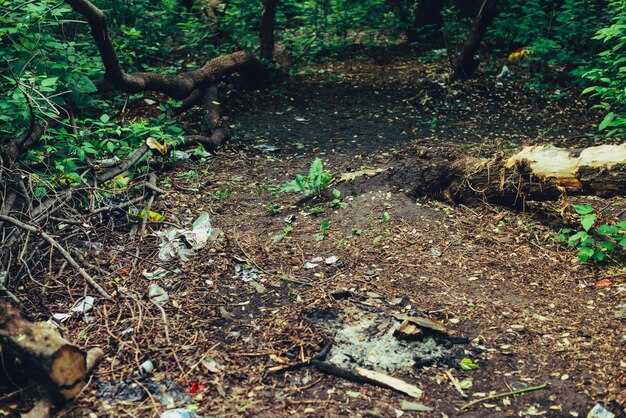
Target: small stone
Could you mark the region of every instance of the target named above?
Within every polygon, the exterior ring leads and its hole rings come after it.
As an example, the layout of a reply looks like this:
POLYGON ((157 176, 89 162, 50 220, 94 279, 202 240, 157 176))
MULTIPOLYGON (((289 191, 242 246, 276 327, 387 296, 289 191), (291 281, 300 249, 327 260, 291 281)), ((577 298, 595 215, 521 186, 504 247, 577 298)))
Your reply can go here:
POLYGON ((570 376, 568 374, 564 374, 561 376, 561 380, 566 381, 564 380, 568 380, 570 376))

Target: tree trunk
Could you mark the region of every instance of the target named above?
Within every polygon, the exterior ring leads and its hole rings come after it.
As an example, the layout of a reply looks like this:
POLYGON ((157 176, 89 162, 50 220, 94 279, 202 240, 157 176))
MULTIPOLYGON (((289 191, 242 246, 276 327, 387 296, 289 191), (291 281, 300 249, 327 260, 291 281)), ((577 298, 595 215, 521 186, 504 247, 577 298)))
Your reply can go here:
POLYGON ((546 201, 569 195, 593 195, 608 197, 626 194, 626 143, 621 145, 606 145, 586 148, 582 150, 566 150, 551 145, 526 147, 512 156, 499 156, 486 161, 465 154, 460 147, 448 146, 427 147, 417 146, 408 150, 409 157, 404 156, 393 164, 394 169, 388 174, 392 183, 407 190, 414 197, 430 196, 460 203, 483 201, 507 205, 516 205, 528 200, 546 201))
POLYGON ((443 23, 443 19, 441 12, 445 4, 445 0, 416 0, 413 7, 414 13, 414 17, 412 26, 406 33, 408 43, 412 43, 420 41, 433 42, 441 35, 441 30, 443 23))
POLYGON ((268 61, 273 62, 274 49, 275 43, 274 35, 275 17, 278 0, 263 0, 263 9, 261 18, 260 35, 260 57, 268 61))
POLYGON ((86 385, 88 377, 104 354, 98 347, 86 352, 62 338, 53 326, 43 322, 33 323, 22 318, 17 309, 6 303, 0 303, 0 348, 3 354, 2 372, 7 374, 11 381, 18 381, 26 379, 31 379, 48 389, 52 401, 57 405, 78 395, 86 385))
POLYGON ((474 24, 470 33, 464 44, 463 49, 452 73, 451 80, 466 80, 470 78, 480 63, 481 62, 474 57, 478 50, 484 34, 494 15, 496 10, 497 0, 484 0, 476 18, 474 24))

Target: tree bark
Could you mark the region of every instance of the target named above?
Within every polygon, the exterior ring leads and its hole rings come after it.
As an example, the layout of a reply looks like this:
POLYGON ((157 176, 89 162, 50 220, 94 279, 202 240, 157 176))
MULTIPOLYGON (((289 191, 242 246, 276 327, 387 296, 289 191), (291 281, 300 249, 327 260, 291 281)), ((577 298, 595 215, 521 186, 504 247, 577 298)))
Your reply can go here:
POLYGON ((478 50, 484 34, 495 14, 497 2, 497 0, 484 0, 476 18, 474 24, 470 33, 464 44, 462 51, 451 76, 451 80, 459 80, 463 81, 470 78, 480 63, 475 57, 478 50))
POLYGON ((7 303, 0 303, 0 345, 3 355, 3 372, 8 373, 12 381, 27 379, 31 379, 47 388, 54 403, 59 404, 74 397, 80 393, 86 384, 88 377, 104 354, 98 347, 86 352, 62 338, 54 327, 44 322, 34 323, 26 320, 20 316, 19 311, 7 303))
POLYGON ((467 203, 483 201, 507 205, 516 205, 528 200, 546 201, 569 195, 593 195, 608 197, 626 194, 626 143, 621 145, 606 145, 586 148, 582 150, 566 150, 551 145, 526 147, 512 156, 498 156, 486 161, 465 154, 460 147, 448 146, 426 147, 417 145, 408 151, 409 156, 394 161, 394 169, 388 174, 392 183, 407 190, 412 196, 441 198, 458 203, 467 203))
POLYGON ((275 45, 274 32, 276 11, 278 0, 263 0, 263 9, 261 18, 260 33, 260 57, 268 61, 273 62, 274 48, 275 45))
POLYGON ((259 70, 264 67, 252 54, 242 51, 223 56, 210 60, 202 67, 196 70, 173 75, 146 72, 126 73, 122 69, 115 49, 108 32, 106 17, 103 12, 87 0, 65 0, 74 10, 86 18, 90 26, 93 37, 105 68, 105 73, 103 79, 93 81, 100 92, 118 90, 129 93, 138 93, 146 91, 154 91, 162 93, 176 99, 183 99, 192 94, 196 90, 203 90, 210 85, 218 82, 223 77, 237 72, 244 73, 250 78, 255 78, 262 74, 259 70))
POLYGON ((410 43, 421 41, 432 42, 441 36, 441 30, 443 23, 443 19, 441 12, 445 4, 445 0, 416 0, 413 7, 414 17, 412 27, 406 32, 407 40, 410 43))

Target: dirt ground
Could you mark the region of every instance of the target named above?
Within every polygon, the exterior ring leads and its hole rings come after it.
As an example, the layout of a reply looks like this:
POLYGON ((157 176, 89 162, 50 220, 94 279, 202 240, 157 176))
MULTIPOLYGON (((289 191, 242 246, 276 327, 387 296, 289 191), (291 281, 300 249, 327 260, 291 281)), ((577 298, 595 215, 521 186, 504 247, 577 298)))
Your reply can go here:
MULTIPOLYGON (((205 210, 224 235, 186 260, 164 263, 158 259, 158 236, 130 242, 127 228, 113 228, 104 239, 105 251, 93 259, 117 275, 98 280, 115 294, 116 304, 97 302, 90 322, 75 317, 64 325, 69 339, 83 346, 101 345, 107 354, 85 393, 60 416, 158 416, 173 405, 194 409, 201 416, 505 417, 510 416, 584 417, 598 402, 620 417, 626 398, 625 348, 626 290, 624 260, 614 259, 596 268, 578 263, 575 253, 553 239, 561 224, 557 204, 529 204, 524 211, 490 205, 456 206, 424 198, 414 199, 378 175, 336 184, 343 207, 328 207, 328 202, 298 203, 301 196, 276 192, 282 183, 306 172, 316 156, 338 181, 341 174, 366 169, 389 169, 410 144, 461 144, 473 155, 487 156, 534 142, 579 147, 600 141, 597 131, 598 116, 575 96, 557 100, 526 91, 519 80, 498 84, 492 75, 461 85, 445 86, 440 65, 404 60, 380 66, 356 59, 348 63, 329 64, 270 90, 236 93, 225 104, 234 139, 213 158, 183 161, 160 174, 159 185, 169 192, 153 206, 172 224, 187 227, 205 210), (384 365, 395 354, 373 340, 390 336, 401 314, 438 320, 456 336, 456 341, 438 341, 441 356, 425 362, 414 342, 400 342, 398 350, 417 365, 384 365), (305 363, 335 338, 335 354, 349 364, 379 369, 423 389, 422 399, 325 373, 305 363), (146 289, 155 282, 170 294, 163 313, 146 298, 146 289), (539 390, 484 400, 462 409, 467 403, 492 395, 547 384, 539 390), (150 375, 140 377, 140 366, 148 359, 156 366, 150 375), (165 278, 148 278, 159 266, 168 270, 165 278), (430 411, 410 411, 407 401, 420 403, 430 411), (467 357, 477 368, 465 371, 458 364, 467 357), (326 207, 325 213, 315 214, 313 206, 326 207)), ((43 300, 30 295, 31 308, 43 318, 66 309, 86 292, 72 275, 54 280, 43 300)), ((605 220, 625 219, 626 199, 588 199, 605 220)), ((192 114, 185 121, 194 127, 192 114)))

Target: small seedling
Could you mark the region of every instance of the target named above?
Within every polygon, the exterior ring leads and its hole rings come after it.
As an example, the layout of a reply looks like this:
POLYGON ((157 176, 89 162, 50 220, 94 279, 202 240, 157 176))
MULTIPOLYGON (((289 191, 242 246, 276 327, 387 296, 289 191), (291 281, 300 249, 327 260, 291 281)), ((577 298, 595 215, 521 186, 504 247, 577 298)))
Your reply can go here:
POLYGON ((223 189, 225 190, 218 190, 213 193, 212 198, 215 200, 222 200, 228 198, 230 194, 230 191, 227 189, 223 189))
POLYGON ((271 239, 273 243, 278 243, 282 241, 293 229, 293 227, 289 226, 287 226, 282 232, 281 234, 273 235, 271 239))
POLYGON ((318 194, 323 190, 329 188, 332 177, 330 172, 324 170, 322 161, 317 157, 311 164, 309 171, 308 176, 304 176, 297 174, 294 180, 287 182, 282 186, 281 191, 286 193, 293 192, 297 192, 301 193, 306 197, 318 194))
POLYGON ((340 198, 341 194, 340 190, 334 189, 332 192, 334 199, 327 205, 331 208, 342 208, 346 205, 342 203, 340 198))
POLYGON ((275 216, 281 213, 282 207, 280 204, 274 203, 276 204, 268 203, 266 208, 269 215, 275 216))
POLYGON ((325 213, 326 212, 326 208, 322 206, 315 206, 310 208, 311 214, 313 214, 315 216, 319 216, 325 213))
POLYGON ((385 211, 382 218, 383 222, 390 222, 391 218, 391 215, 387 212, 385 211))
POLYGON ((382 239, 382 235, 380 235, 376 236, 373 240, 372 243, 374 246, 378 245, 381 239, 382 239))
POLYGON ((330 225, 330 223, 328 219, 324 218, 321 223, 320 226, 320 233, 315 235, 315 240, 319 242, 319 241, 323 241, 328 234, 330 225))
POLYGON ((359 236, 362 234, 362 230, 358 228, 353 228, 352 231, 353 234, 359 236))

